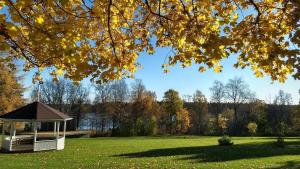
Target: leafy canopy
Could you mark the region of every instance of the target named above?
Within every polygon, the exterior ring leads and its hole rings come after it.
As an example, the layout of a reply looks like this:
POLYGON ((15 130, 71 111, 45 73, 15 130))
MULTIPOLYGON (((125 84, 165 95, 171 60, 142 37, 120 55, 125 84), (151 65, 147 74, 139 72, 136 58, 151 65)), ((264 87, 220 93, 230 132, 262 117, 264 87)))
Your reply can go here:
POLYGON ((11 62, 18 59, 25 60, 24 71, 39 67, 34 80, 41 80, 40 73, 44 68, 52 68, 52 76, 62 75, 75 81, 79 81, 91 74, 92 80, 99 82, 117 79, 124 77, 132 77, 134 72, 140 67, 137 61, 140 52, 146 51, 150 54, 154 53, 154 47, 171 47, 173 54, 163 66, 165 73, 169 71, 168 66, 179 63, 184 67, 199 63, 199 71, 204 72, 208 67, 217 72, 222 71, 221 60, 228 58, 229 54, 238 54, 238 62, 233 66, 241 68, 251 67, 257 77, 261 77, 265 74, 271 76, 272 80, 284 81, 289 73, 295 78, 300 80, 300 59, 299 55, 300 33, 299 27, 300 5, 299 0, 178 0, 93 0, 0 0, 0 10, 4 11, 0 16, 0 49, 2 53, 1 62, 11 62))

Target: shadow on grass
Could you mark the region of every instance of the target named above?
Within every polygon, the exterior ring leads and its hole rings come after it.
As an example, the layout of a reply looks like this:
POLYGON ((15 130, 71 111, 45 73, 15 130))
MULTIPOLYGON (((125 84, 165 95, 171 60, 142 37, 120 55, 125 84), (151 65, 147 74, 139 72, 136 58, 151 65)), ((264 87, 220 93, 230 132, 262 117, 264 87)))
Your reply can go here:
POLYGON ((237 160, 244 159, 250 159, 267 157, 289 155, 300 155, 300 141, 290 141, 285 148, 281 148, 275 147, 273 142, 261 143, 241 144, 230 146, 217 146, 219 145, 211 146, 184 147, 155 149, 147 151, 134 153, 114 155, 118 157, 133 158, 155 157, 180 156, 179 159, 186 160, 190 160, 192 159, 201 162, 217 162, 237 160))
POLYGON ((300 161, 289 161, 282 163, 278 166, 277 167, 269 168, 270 169, 300 169, 300 161))

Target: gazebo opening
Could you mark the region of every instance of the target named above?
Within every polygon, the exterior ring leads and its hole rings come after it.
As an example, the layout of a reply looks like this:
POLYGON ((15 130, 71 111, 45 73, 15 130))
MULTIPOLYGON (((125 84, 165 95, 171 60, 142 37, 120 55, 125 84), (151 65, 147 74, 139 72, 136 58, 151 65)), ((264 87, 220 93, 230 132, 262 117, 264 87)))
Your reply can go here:
POLYGON ((64 149, 65 142, 66 122, 72 119, 67 115, 60 112, 42 103, 38 102, 34 102, 21 108, 1 116, 0 115, 0 119, 3 120, 2 137, 2 149, 5 151, 31 151, 54 150, 60 150, 64 149), (53 130, 49 135, 49 132, 44 132, 40 130, 44 125, 51 126, 53 130))

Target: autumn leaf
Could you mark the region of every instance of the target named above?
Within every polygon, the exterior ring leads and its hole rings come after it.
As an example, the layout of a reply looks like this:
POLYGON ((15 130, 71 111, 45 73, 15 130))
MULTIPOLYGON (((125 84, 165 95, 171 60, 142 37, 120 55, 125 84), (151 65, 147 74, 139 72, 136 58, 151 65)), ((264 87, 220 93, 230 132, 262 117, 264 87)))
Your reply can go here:
POLYGON ((205 67, 201 66, 199 69, 199 72, 205 72, 206 71, 205 67))
MULTIPOLYGON (((60 2, 60 6, 54 1, 14 1, 10 3, 0 0, 0 9, 5 5, 7 13, 0 14, 1 25, 0 30, 0 48, 3 53, 3 61, 12 63, 11 54, 18 60, 22 60, 26 62, 23 69, 28 71, 39 67, 54 68, 61 70, 52 74, 62 74, 75 81, 79 81, 86 77, 91 76, 96 81, 108 81, 132 76, 139 67, 137 62, 142 52, 153 54, 155 50, 166 47, 173 49, 168 58, 166 65, 171 66, 179 64, 185 67, 194 64, 202 64, 206 67, 220 73, 222 66, 218 63, 222 60, 227 59, 229 55, 239 55, 237 62, 234 66, 238 68, 243 68, 257 66, 253 72, 258 78, 265 73, 273 80, 284 81, 290 75, 300 80, 300 68, 299 64, 300 46, 299 16, 300 2, 276 0, 246 2, 241 0, 231 1, 214 0, 214 2, 208 1, 185 1, 184 8, 178 1, 166 0, 160 6, 159 1, 129 1, 125 0, 113 1, 92 1, 88 10, 83 1, 72 0, 60 2), (244 16, 238 16, 243 13, 248 13, 244 16)), ((205 68, 199 68, 200 73, 205 68)))
POLYGON ((60 76, 65 72, 61 69, 58 69, 56 72, 57 75, 60 76))
POLYGON ((36 18, 36 22, 40 24, 43 24, 44 22, 44 20, 42 16, 40 16, 36 18))
POLYGON ((215 65, 214 72, 218 73, 222 71, 222 65, 218 63, 216 67, 215 65))

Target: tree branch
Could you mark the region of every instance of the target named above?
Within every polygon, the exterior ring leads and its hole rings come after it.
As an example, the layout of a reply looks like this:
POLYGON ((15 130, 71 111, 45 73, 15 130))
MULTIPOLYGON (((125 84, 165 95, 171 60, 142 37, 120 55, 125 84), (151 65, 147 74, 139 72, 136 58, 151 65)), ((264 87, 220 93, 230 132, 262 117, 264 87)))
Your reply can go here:
POLYGON ((111 40, 113 51, 113 53, 117 60, 120 65, 120 61, 118 57, 117 56, 115 45, 115 43, 112 35, 110 22, 111 16, 111 12, 112 0, 109 0, 108 9, 108 21, 107 19, 108 32, 111 40))
POLYGON ((259 24, 259 20, 261 15, 261 13, 260 9, 254 1, 255 0, 249 0, 249 1, 254 7, 258 14, 257 13, 256 22, 254 23, 259 24))
POLYGON ((165 16, 160 14, 161 13, 157 13, 153 11, 152 11, 151 7, 148 1, 149 0, 145 0, 145 3, 150 13, 157 16, 161 18, 165 18, 164 19, 172 21, 173 20, 165 16))

